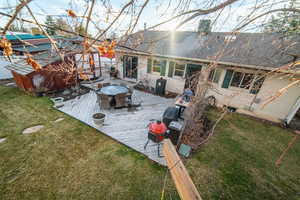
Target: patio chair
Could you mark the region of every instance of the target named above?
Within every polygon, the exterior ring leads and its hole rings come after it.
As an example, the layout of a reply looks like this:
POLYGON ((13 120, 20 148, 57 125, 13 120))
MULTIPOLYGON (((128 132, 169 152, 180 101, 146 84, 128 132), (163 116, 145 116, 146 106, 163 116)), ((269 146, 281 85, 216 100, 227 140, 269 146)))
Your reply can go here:
POLYGON ((99 103, 100 109, 109 109, 111 108, 110 103, 110 99, 107 95, 103 94, 99 94, 96 96, 98 96, 100 100, 99 103))
POLYGON ((114 107, 119 108, 126 107, 127 103, 126 98, 126 94, 118 94, 115 96, 116 106, 114 107))
POLYGON ((114 68, 116 67, 111 67, 110 71, 109 72, 110 78, 114 77, 112 78, 117 78, 118 77, 118 73, 119 73, 118 69, 114 68))
POLYGON ((97 83, 96 86, 97 90, 101 89, 103 86, 103 84, 101 83, 97 83))
POLYGON ((128 87, 127 84, 126 84, 122 82, 121 81, 120 86, 127 87, 128 87))
POLYGON ((102 83, 103 88, 104 87, 112 85, 109 83, 102 83))
POLYGON ((131 103, 132 103, 132 100, 133 88, 134 87, 130 86, 126 88, 128 88, 128 93, 126 93, 126 96, 131 103))

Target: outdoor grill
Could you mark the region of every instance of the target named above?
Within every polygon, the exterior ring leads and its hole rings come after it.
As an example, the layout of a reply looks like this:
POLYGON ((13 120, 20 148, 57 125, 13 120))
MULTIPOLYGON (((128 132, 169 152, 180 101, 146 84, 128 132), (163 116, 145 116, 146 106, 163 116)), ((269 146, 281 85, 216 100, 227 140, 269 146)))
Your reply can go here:
POLYGON ((144 147, 145 150, 150 140, 155 143, 157 144, 158 150, 158 156, 161 157, 160 154, 160 144, 163 140, 167 131, 167 128, 165 124, 160 121, 156 121, 149 124, 148 129, 148 139, 144 147))

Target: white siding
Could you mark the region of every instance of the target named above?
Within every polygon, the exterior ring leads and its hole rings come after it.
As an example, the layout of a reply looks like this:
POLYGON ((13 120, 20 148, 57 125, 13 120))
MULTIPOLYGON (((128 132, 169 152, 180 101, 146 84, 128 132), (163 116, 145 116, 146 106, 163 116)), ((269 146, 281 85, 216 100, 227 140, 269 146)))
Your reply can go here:
MULTIPOLYGON (((225 78, 226 68, 223 66, 218 67, 223 70, 218 83, 219 84, 213 83, 213 89, 209 89, 207 96, 211 95, 215 97, 217 101, 217 105, 221 106, 225 105, 234 107, 241 111, 269 120, 276 121, 276 122, 284 120, 290 112, 292 107, 300 96, 300 85, 297 85, 289 89, 287 93, 278 98, 273 102, 263 108, 262 107, 267 98, 276 93, 280 89, 288 85, 291 82, 285 77, 267 77, 262 86, 257 96, 254 94, 250 94, 249 90, 233 87, 226 88, 222 88, 223 79, 225 78)), ((156 81, 161 76, 150 73, 152 74, 147 73, 147 56, 138 56, 138 80, 142 80, 145 79, 149 80, 151 87, 155 87, 156 81)), ((166 74, 163 78, 167 79, 167 83, 166 90, 172 92, 178 93, 182 93, 183 89, 184 89, 185 79, 181 78, 171 78, 167 77, 168 73, 168 65, 167 67, 166 74)), ((122 62, 118 66, 121 73, 123 71, 122 62)), ((256 73, 254 71, 248 70, 248 72, 256 73)))
POLYGON ((291 82, 285 77, 278 77, 278 75, 275 77, 267 77, 262 86, 255 100, 255 94, 250 94, 248 90, 233 87, 225 88, 221 88, 222 83, 225 75, 226 70, 224 68, 222 75, 220 79, 219 84, 214 84, 213 90, 209 90, 208 96, 213 95, 217 100, 218 106, 228 105, 236 108, 249 111, 259 117, 274 121, 281 121, 285 119, 291 110, 292 107, 300 96, 300 85, 297 85, 291 88, 283 95, 279 97, 274 101, 262 108, 262 106, 270 96, 274 95, 278 90, 286 86, 291 82))
POLYGON ((263 102, 269 97, 274 94, 280 89, 287 86, 287 85, 291 83, 291 81, 287 79, 289 78, 275 77, 270 77, 265 80, 265 81, 257 97, 261 99, 262 103, 258 104, 255 105, 255 112, 259 114, 263 114, 272 116, 276 116, 277 118, 282 120, 286 118, 290 111, 292 107, 296 102, 300 95, 300 86, 299 84, 289 88, 287 92, 269 104, 264 108, 262 110, 261 106, 263 102))
MULTIPOLYGON (((154 74, 150 73, 147 73, 147 61, 148 57, 146 56, 138 56, 138 81, 141 80, 147 79, 149 82, 150 86, 155 88, 156 82, 156 80, 160 78, 161 76, 154 74)), ((178 93, 182 93, 183 89, 184 89, 185 79, 183 78, 171 78, 167 77, 168 71, 168 67, 167 65, 166 74, 163 78, 167 80, 166 90, 171 92, 178 93)), ((119 61, 117 65, 118 69, 120 72, 122 78, 124 78, 123 75, 123 65, 121 61, 121 56, 122 58, 123 54, 118 54, 118 58, 117 60, 119 61)))

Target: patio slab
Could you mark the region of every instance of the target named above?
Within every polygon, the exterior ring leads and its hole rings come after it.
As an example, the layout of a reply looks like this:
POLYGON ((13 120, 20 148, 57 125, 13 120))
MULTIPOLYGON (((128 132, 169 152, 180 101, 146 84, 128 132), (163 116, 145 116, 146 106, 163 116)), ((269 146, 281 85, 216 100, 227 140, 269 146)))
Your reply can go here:
POLYGON ((143 147, 147 140, 147 125, 151 119, 161 119, 164 111, 168 106, 174 105, 174 99, 169 99, 157 96, 136 90, 134 90, 132 98, 134 102, 140 102, 142 106, 133 111, 128 112, 127 108, 121 109, 101 110, 96 100, 97 99, 96 94, 92 91, 86 94, 65 102, 64 106, 57 109, 81 121, 123 144, 145 155, 150 159, 162 165, 166 166, 166 162, 164 158, 157 155, 157 146, 150 142, 146 150, 143 147), (92 114, 99 112, 106 114, 104 125, 100 127, 95 124, 92 119, 92 114))

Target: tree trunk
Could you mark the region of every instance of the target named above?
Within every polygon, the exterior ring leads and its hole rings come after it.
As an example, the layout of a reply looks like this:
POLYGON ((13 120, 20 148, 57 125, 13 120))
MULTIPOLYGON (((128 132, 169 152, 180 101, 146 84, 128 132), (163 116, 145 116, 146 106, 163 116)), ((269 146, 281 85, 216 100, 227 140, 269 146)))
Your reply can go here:
POLYGON ((210 82, 209 84, 208 79, 211 69, 211 67, 206 68, 201 71, 196 79, 195 88, 195 96, 192 100, 191 106, 187 108, 186 125, 184 129, 182 134, 183 134, 181 143, 187 144, 187 145, 191 146, 194 150, 198 148, 202 141, 208 136, 207 125, 208 120, 205 112, 208 105, 206 98, 206 94, 209 87, 210 87, 210 82))

